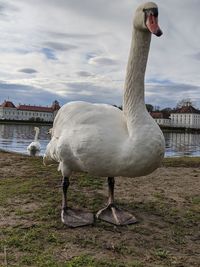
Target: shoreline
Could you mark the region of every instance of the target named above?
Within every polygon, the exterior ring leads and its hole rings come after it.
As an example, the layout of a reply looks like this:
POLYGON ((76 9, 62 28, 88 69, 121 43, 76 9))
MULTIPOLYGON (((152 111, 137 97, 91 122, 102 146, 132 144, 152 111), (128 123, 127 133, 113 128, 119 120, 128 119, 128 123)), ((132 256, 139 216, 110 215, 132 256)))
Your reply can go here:
POLYGON ((184 133, 200 134, 200 129, 189 128, 179 127, 167 127, 159 126, 163 133, 164 131, 165 133, 169 132, 184 133))
MULTIPOLYGON (((52 126, 53 124, 53 122, 38 121, 34 121, 16 120, 0 120, 0 124, 7 124, 11 125, 14 124, 20 125, 18 124, 27 125, 43 125, 52 126)), ((160 129, 164 132, 172 132, 185 133, 189 133, 200 134, 200 129, 191 128, 181 127, 172 127, 159 125, 160 129)))
POLYGON ((22 121, 17 120, 13 121, 15 120, 10 121, 12 120, 0 120, 0 126, 1 124, 16 125, 41 125, 52 126, 53 124, 53 122, 49 122, 35 121, 28 121, 20 120, 22 121))
MULTIPOLYGON (((200 156, 177 156, 175 157, 164 157, 163 162, 162 160, 161 168, 162 166, 167 167, 192 167, 196 168, 200 167, 200 156)), ((31 158, 42 159, 43 157, 42 155, 36 156, 34 157, 28 154, 23 153, 15 151, 8 151, 0 148, 0 157, 6 154, 8 154, 25 157, 31 158)))

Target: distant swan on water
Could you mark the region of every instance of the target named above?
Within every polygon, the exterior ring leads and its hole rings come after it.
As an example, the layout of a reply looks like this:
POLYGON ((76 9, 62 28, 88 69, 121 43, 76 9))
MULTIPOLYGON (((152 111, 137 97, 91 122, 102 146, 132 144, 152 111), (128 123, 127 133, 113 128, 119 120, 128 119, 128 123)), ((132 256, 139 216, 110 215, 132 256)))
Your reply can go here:
POLYGON ((27 148, 27 149, 31 156, 32 155, 36 155, 36 153, 37 153, 41 150, 41 146, 39 140, 38 142, 38 138, 40 130, 38 127, 34 127, 35 135, 33 143, 32 141, 31 143, 27 148))

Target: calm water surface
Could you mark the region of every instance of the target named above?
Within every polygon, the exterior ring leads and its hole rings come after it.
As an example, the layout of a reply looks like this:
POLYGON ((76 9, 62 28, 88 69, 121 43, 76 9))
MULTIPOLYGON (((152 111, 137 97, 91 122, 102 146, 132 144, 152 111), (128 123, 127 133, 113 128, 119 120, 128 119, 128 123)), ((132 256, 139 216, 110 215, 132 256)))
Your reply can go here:
MULTIPOLYGON (((0 124, 0 149, 28 154, 27 147, 34 139, 35 134, 34 127, 37 125, 14 125, 0 124)), ((40 126, 42 125, 38 126, 40 129, 39 137, 39 141, 41 145, 41 150, 39 154, 39 155, 43 155, 45 151, 47 145, 50 139, 50 135, 48 134, 48 130, 52 127, 50 126, 40 126)))
MULTIPOLYGON (((34 131, 34 125, 12 125, 0 124, 0 148, 9 151, 13 151, 28 154, 27 147, 34 139, 35 132, 34 131)), ((166 157, 187 156, 200 156, 200 134, 183 133, 169 132, 164 133, 166 144, 166 150, 165 155, 166 157)), ((39 126, 40 130, 39 139, 41 146, 40 155, 43 155, 46 147, 50 139, 50 134, 49 136, 48 131, 52 126, 39 126)))

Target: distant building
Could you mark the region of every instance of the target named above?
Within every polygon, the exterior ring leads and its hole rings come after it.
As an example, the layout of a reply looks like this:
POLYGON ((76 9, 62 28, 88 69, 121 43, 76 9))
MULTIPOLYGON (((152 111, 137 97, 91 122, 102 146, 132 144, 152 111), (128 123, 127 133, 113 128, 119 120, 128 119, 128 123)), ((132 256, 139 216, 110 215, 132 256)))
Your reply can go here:
POLYGON ((0 106, 0 120, 17 120, 32 121, 36 121, 53 122, 54 119, 57 113, 60 108, 59 102, 55 100, 52 104, 52 106, 51 107, 47 107, 31 105, 24 105, 18 104, 20 105, 16 106, 10 101, 6 101, 6 99, 0 106))
POLYGON ((149 113, 151 114, 151 115, 157 123, 161 126, 170 127, 171 125, 171 119, 169 118, 169 114, 164 113, 160 111, 156 111, 154 112, 149 113))
POLYGON ((200 110, 193 107, 190 102, 187 102, 181 107, 173 110, 168 114, 164 112, 160 111, 152 112, 150 113, 151 115, 160 126, 165 126, 175 128, 181 128, 196 129, 200 129, 200 110))
POLYGON ((200 110, 193 107, 190 102, 186 102, 183 106, 171 112, 170 116, 171 120, 171 126, 174 127, 180 127, 196 129, 200 129, 200 110))

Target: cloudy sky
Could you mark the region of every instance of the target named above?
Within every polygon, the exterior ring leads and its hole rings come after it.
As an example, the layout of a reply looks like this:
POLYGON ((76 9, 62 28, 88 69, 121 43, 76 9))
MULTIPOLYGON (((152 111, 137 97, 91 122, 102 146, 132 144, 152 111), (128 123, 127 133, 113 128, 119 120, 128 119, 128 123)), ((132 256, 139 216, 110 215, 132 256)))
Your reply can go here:
MULTIPOLYGON (((137 5, 146 1, 138 0, 0 0, 0 32, 1 36, 0 49, 0 103, 8 98, 16 104, 20 103, 42 105, 49 105, 56 99, 62 104, 70 101, 79 100, 120 105, 122 104, 123 87, 132 31, 132 18, 137 5)), ((145 101, 155 106, 166 107, 174 107, 179 100, 189 97, 200 109, 200 33, 199 20, 200 0, 156 0, 159 7, 159 24, 164 33, 160 38, 153 36, 146 74, 146 84, 145 101)))

